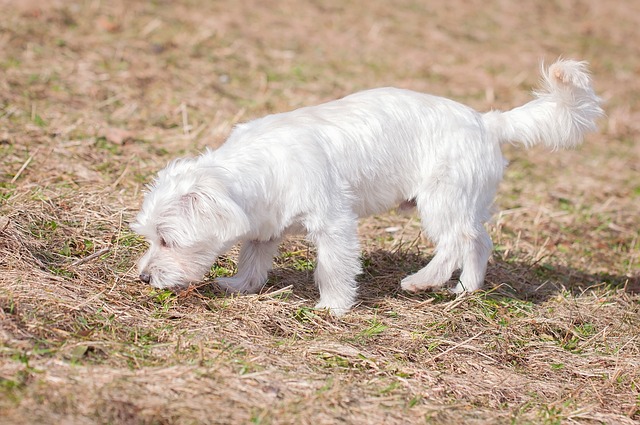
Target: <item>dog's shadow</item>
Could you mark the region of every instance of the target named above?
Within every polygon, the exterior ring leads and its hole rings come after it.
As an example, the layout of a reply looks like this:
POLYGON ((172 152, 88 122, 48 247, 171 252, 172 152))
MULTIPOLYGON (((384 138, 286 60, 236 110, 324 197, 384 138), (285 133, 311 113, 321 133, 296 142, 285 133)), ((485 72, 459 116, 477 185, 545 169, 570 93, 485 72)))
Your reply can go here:
MULTIPOLYGON (((496 255, 488 266, 484 287, 479 293, 498 298, 509 298, 539 304, 561 293, 568 293, 574 296, 580 296, 592 290, 622 290, 629 294, 640 294, 640 273, 634 276, 616 275, 604 273, 591 273, 549 262, 528 263, 520 260, 510 261, 501 259, 496 255)), ((365 304, 375 304, 380 297, 391 296, 399 296, 419 299, 434 298, 433 302, 448 302, 456 296, 446 291, 439 291, 434 293, 426 292, 415 294, 409 294, 400 288, 399 283, 402 278, 417 271, 429 262, 430 257, 412 253, 399 254, 380 250, 371 252, 365 258, 365 273, 362 278, 361 297, 365 304)), ((452 278, 450 285, 454 287, 459 276, 459 271, 452 278)))
POLYGON ((640 294, 640 274, 629 276, 604 273, 591 273, 574 268, 556 264, 550 262, 528 263, 520 261, 506 261, 498 260, 490 264, 485 282, 485 290, 495 290, 497 296, 508 297, 539 304, 561 293, 567 293, 575 297, 585 295, 592 291, 604 291, 609 290, 622 291, 628 294, 640 294))
MULTIPOLYGON (((483 289, 479 293, 500 298, 510 298, 539 304, 561 293, 569 292, 572 296, 579 296, 598 288, 621 290, 630 294, 640 294, 640 275, 630 277, 599 273, 590 273, 564 266, 541 262, 532 264, 521 261, 507 261, 496 258, 489 264, 483 289)), ((402 298, 420 301, 432 300, 436 304, 453 300, 456 296, 446 291, 409 293, 400 289, 400 281, 405 277, 419 270, 429 262, 431 257, 417 253, 379 250, 375 250, 362 254, 363 273, 359 276, 358 304, 367 307, 377 307, 385 298, 402 298)), ((309 266, 302 269, 277 261, 262 292, 267 293, 277 291, 290 286, 297 297, 315 302, 319 297, 318 289, 314 283, 311 259, 309 259, 309 266)), ((456 284, 459 272, 452 277, 451 286, 456 284)))

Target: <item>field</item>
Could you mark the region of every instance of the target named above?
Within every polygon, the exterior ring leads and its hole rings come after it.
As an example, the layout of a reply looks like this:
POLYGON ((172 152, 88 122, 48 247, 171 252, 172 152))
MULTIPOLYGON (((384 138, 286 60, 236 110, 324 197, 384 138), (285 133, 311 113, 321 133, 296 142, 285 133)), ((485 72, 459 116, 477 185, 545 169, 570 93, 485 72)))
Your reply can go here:
POLYGON ((0 0, 0 422, 11 424, 404 424, 408 423, 477 424, 640 424, 640 6, 640 2, 584 0, 513 2, 493 0, 401 1, 205 1, 0 0), (235 123, 332 99, 366 88, 392 85, 454 98, 479 110, 508 109, 528 101, 538 82, 540 62, 550 63, 559 56, 587 60, 606 111, 599 130, 574 151, 525 150, 508 145, 503 152, 510 163, 497 199, 494 218, 487 224, 496 247, 483 291, 459 299, 445 292, 410 294, 400 291, 399 280, 427 263, 434 248, 421 234, 416 216, 394 211, 361 221, 364 270, 358 305, 341 319, 313 309, 318 296, 313 280, 314 250, 303 238, 289 238, 281 248, 267 286, 258 296, 224 296, 213 283, 213 276, 234 273, 237 250, 219 259, 206 281, 182 294, 154 290, 138 281, 135 264, 146 244, 127 227, 140 205, 146 183, 171 159, 220 145, 235 123))

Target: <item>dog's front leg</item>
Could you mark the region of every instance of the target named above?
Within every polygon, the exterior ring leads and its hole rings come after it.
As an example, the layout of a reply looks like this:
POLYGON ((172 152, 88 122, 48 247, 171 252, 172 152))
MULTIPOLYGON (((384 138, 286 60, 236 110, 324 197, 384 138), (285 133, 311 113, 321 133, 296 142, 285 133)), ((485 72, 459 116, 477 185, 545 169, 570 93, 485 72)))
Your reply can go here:
POLYGON ((276 254, 280 243, 280 238, 275 238, 268 241, 247 241, 242 244, 238 261, 238 271, 235 276, 227 278, 219 278, 215 281, 220 287, 228 292, 235 293, 256 293, 260 291, 266 282, 268 273, 272 269, 273 258, 276 254))
POLYGON ((361 271, 359 242, 357 232, 357 216, 349 216, 330 222, 320 230, 310 233, 310 237, 317 247, 317 265, 315 271, 315 280, 318 286, 321 298, 315 308, 328 308, 335 316, 340 316, 346 313, 356 301, 357 289, 356 277, 361 271))

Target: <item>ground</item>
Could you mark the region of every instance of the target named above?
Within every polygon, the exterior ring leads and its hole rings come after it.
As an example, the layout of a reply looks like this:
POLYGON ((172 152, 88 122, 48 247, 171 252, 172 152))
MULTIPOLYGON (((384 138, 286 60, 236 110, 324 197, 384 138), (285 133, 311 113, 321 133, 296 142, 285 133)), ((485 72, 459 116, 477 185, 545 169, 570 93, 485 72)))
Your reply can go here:
MULTIPOLYGON (((3 423, 128 424, 282 424, 531 423, 630 424, 640 422, 640 21, 640 2, 584 0, 517 2, 489 0, 308 1, 70 1, 0 0, 0 414, 3 423), (360 89, 391 85, 448 96, 480 110, 507 109, 527 102, 538 81, 540 62, 550 63, 560 56, 588 61, 606 112, 597 132, 575 151, 524 150, 507 145, 504 154, 510 163, 488 228, 496 246, 483 291, 459 299, 445 293, 408 294, 399 289, 399 279, 428 262, 434 247, 421 236, 418 221, 411 213, 392 212, 361 221, 364 269, 358 306, 341 319, 312 308, 318 296, 312 280, 315 250, 302 239, 290 239, 284 244, 262 295, 225 297, 209 279, 181 295, 154 290, 136 280, 135 263, 146 244, 127 228, 141 203, 145 185, 170 159, 219 145, 236 122, 337 98, 360 89)), ((234 273, 235 251, 217 261, 210 276, 234 273)))

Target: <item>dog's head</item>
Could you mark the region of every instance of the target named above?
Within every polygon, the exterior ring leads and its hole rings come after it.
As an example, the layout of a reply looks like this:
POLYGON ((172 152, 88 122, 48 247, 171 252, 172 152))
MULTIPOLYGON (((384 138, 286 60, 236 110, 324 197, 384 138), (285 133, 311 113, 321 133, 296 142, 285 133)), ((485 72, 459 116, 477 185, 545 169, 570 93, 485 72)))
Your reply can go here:
POLYGON ((244 234, 249 230, 249 222, 244 210, 233 200, 228 191, 224 176, 215 168, 202 165, 197 159, 180 159, 171 163, 163 170, 158 175, 145 197, 141 210, 131 225, 132 230, 144 237, 149 245, 148 250, 139 261, 138 266, 140 279, 156 288, 179 289, 200 280, 209 269, 219 254, 227 250, 244 234))

